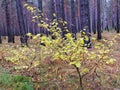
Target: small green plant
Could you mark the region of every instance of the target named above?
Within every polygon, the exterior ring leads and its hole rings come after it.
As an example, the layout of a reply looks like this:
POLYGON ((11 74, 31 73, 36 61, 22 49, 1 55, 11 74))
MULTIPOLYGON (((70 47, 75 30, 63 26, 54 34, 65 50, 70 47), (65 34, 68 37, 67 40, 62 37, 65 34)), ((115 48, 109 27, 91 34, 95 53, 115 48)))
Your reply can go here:
POLYGON ((2 73, 1 75, 0 82, 1 84, 9 86, 12 85, 11 79, 11 75, 6 73, 2 73))
POLYGON ((33 85, 33 83, 25 82, 21 82, 23 83, 19 82, 15 84, 14 85, 14 89, 12 90, 34 90, 33 85))
POLYGON ((12 77, 12 82, 14 82, 13 85, 14 90, 34 90, 34 85, 30 78, 29 77, 19 76, 21 75, 17 75, 12 77))
POLYGON ((14 89, 12 90, 34 90, 34 85, 30 78, 28 77, 17 75, 13 75, 8 72, 1 72, 0 75, 0 84, 6 88, 10 88, 10 87, 14 89))

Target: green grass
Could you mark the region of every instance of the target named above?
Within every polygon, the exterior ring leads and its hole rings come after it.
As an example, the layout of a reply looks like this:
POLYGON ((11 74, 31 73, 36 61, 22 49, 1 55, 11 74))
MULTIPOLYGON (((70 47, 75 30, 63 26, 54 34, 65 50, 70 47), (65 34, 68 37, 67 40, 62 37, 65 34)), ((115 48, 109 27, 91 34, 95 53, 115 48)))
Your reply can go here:
POLYGON ((13 75, 9 73, 10 72, 3 70, 5 69, 0 68, 0 72, 1 70, 0 75, 0 90, 10 90, 8 89, 13 90, 34 90, 34 86, 33 88, 34 84, 29 77, 22 76, 18 75, 13 75))

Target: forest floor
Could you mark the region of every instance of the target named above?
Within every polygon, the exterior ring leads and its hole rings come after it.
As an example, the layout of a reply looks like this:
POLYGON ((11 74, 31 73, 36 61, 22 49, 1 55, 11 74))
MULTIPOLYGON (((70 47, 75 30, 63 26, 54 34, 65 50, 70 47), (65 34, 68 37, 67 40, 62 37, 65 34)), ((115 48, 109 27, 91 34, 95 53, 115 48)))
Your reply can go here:
MULTIPOLYGON (((33 82, 35 82, 35 79, 40 79, 41 81, 38 86, 38 83, 34 85, 35 87, 39 87, 35 89, 38 90, 79 90, 77 85, 79 82, 74 78, 78 78, 76 74, 76 71, 65 63, 63 62, 59 62, 59 61, 54 63, 50 61, 47 60, 41 64, 40 72, 39 73, 40 75, 35 78, 32 79, 34 79, 33 82), (54 78, 55 77, 57 78, 54 78), (39 88, 40 87, 42 88, 39 88)), ((117 42, 115 43, 114 44, 114 48, 113 46, 114 51, 112 53, 113 56, 116 60, 115 64, 111 65, 106 68, 109 73, 110 74, 111 74, 114 79, 112 80, 110 80, 110 85, 108 85, 109 88, 106 88, 107 86, 103 86, 105 87, 104 89, 96 88, 90 90, 120 90, 120 38, 116 38, 117 42), (112 87, 109 86, 111 85, 112 87)), ((13 64, 7 61, 1 61, 3 57, 2 58, 2 53, 0 52, 0 85, 0 90, 13 90, 13 89, 12 87, 15 87, 13 88, 20 87, 21 83, 16 82, 20 85, 13 85, 12 84, 14 83, 9 83, 9 79, 7 83, 7 79, 11 77, 11 76, 9 77, 6 73, 10 72, 10 74, 15 75, 20 75, 20 72, 13 70, 9 70, 12 69, 13 64)), ((20 46, 20 44, 19 37, 16 37, 15 41, 17 42, 14 44, 9 44, 8 45, 7 40, 4 39, 4 36, 3 38, 4 40, 2 45, 0 45, 0 47, 4 48, 6 46, 4 45, 13 46, 20 46)), ((102 33, 102 37, 105 39, 110 40, 117 34, 114 32, 106 32, 106 31, 102 33)), ((29 89, 21 88, 19 90, 33 90, 34 89, 29 89)), ((91 35, 95 37, 97 36, 95 35, 91 35)), ((105 83, 107 83, 103 81, 103 85, 105 83)), ((101 77, 104 79, 105 79, 105 77, 101 77)), ((26 76, 28 75, 24 75, 22 76, 26 76)), ((14 89, 15 90, 17 90, 19 89, 14 89)), ((27 87, 30 88, 30 87, 31 86, 27 87)))

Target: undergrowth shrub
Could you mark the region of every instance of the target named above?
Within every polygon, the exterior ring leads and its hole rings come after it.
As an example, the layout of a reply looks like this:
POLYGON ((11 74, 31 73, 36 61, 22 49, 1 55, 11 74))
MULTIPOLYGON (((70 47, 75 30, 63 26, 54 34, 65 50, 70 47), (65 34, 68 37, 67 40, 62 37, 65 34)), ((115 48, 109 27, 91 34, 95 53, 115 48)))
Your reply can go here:
MULTIPOLYGON (((44 62, 45 59, 48 58, 52 60, 52 62, 58 61, 64 62, 75 69, 77 73, 79 78, 75 78, 79 81, 79 85, 77 85, 77 88, 84 90, 92 88, 94 88, 94 85, 101 86, 104 81, 105 83, 105 81, 101 79, 102 75, 106 75, 105 71, 104 67, 105 68, 108 66, 114 65, 114 62, 117 61, 113 58, 112 57, 111 52, 113 51, 112 47, 115 42, 115 38, 117 37, 114 38, 110 41, 104 39, 100 41, 96 41, 96 38, 92 38, 92 45, 93 45, 91 49, 86 49, 88 48, 84 47, 83 48, 84 42, 83 38, 79 37, 77 37, 77 41, 65 26, 66 24, 66 22, 64 21, 55 19, 48 23, 44 19, 37 15, 37 9, 26 4, 25 6, 34 14, 33 20, 34 22, 37 21, 38 18, 40 21, 38 24, 38 26, 48 30, 50 33, 50 35, 43 35, 37 34, 39 35, 33 35, 30 33, 27 34, 27 36, 34 38, 31 40, 37 41, 37 44, 29 46, 30 47, 14 47, 8 48, 6 49, 7 53, 7 56, 5 56, 5 59, 13 63, 15 66, 14 68, 18 70, 25 70, 24 74, 26 74, 27 71, 29 71, 27 75, 31 76, 31 79, 33 75, 34 76, 39 75, 38 72, 39 69, 42 61, 44 62), (67 32, 64 37, 62 35, 64 29, 67 32), (60 23, 62 24, 64 28, 61 29, 59 26, 59 22, 60 23), (31 72, 33 72, 32 75, 31 74, 31 72), (42 42, 42 46, 41 44, 42 42)), ((26 88, 30 88, 33 85, 31 85, 28 87, 27 87, 28 83, 26 82, 24 82, 24 85, 21 84, 21 82, 15 86, 15 88, 20 87, 20 89, 27 90, 26 88), (24 86, 21 89, 21 85, 24 86)), ((18 82, 19 81, 23 81, 21 78, 22 77, 17 77, 18 82)), ((47 75, 50 76, 47 73, 45 76, 47 75)))
POLYGON ((61 20, 53 19, 52 22, 48 23, 46 23, 41 17, 43 16, 37 16, 37 12, 36 8, 30 6, 26 4, 25 6, 27 7, 29 11, 31 11, 34 15, 33 21, 36 21, 38 18, 40 21, 38 24, 39 27, 42 27, 46 29, 50 32, 52 32, 52 34, 48 36, 45 35, 41 36, 40 41, 42 43, 44 43, 44 46, 41 45, 41 48, 45 48, 43 49, 47 52, 45 56, 48 57, 52 58, 52 60, 59 60, 63 61, 67 63, 75 68, 78 74, 79 78, 80 85, 80 89, 83 90, 85 86, 85 83, 83 86, 83 83, 85 79, 89 81, 92 75, 92 79, 95 83, 99 82, 101 86, 101 81, 97 81, 98 78, 99 80, 101 76, 99 74, 100 72, 104 72, 104 68, 109 65, 114 64, 115 61, 117 61, 113 58, 112 57, 111 52, 113 51, 112 47, 115 42, 116 35, 111 41, 108 41, 104 39, 98 42, 95 38, 92 38, 93 47, 92 50, 90 50, 83 46, 85 43, 83 39, 84 38, 79 37, 76 41, 75 39, 72 34, 71 34, 67 28, 62 28, 62 30, 59 26, 59 22, 60 23, 65 27, 66 23, 65 22, 61 20), (66 31, 65 37, 60 36, 62 35, 63 31, 66 31), (52 37, 54 36, 55 38, 53 39, 52 37))

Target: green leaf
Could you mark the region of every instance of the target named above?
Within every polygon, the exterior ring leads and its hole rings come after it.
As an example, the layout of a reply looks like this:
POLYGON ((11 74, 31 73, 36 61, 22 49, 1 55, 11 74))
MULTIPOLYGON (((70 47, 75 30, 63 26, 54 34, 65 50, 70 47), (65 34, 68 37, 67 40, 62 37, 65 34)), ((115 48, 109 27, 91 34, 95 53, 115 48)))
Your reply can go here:
POLYGON ((71 33, 67 33, 69 34, 66 34, 66 38, 68 39, 72 38, 72 37, 71 33))
POLYGON ((77 68, 81 67, 81 64, 79 63, 74 64, 77 66, 75 67, 79 67, 77 68))
POLYGON ((82 75, 83 75, 89 72, 89 69, 87 68, 85 68, 81 71, 82 75))
POLYGON ((74 62, 70 62, 70 65, 75 65, 76 64, 75 60, 74 62))
POLYGON ((80 44, 84 45, 84 39, 82 37, 80 40, 80 44))

